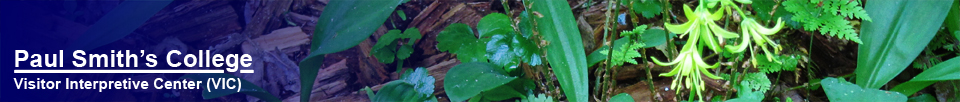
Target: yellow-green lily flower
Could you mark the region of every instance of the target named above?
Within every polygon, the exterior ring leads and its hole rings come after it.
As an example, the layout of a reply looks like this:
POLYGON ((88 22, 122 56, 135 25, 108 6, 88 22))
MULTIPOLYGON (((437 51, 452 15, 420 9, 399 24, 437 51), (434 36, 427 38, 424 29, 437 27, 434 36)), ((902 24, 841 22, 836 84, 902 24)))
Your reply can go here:
POLYGON ((683 5, 684 13, 687 18, 692 20, 685 23, 677 25, 673 24, 666 23, 665 28, 671 32, 681 34, 680 37, 682 37, 689 34, 691 36, 700 36, 701 43, 706 44, 709 49, 716 52, 720 52, 720 43, 725 40, 722 38, 736 38, 739 36, 735 33, 727 31, 714 23, 714 21, 722 18, 724 9, 721 9, 713 13, 708 10, 702 6, 698 6, 696 10, 691 10, 689 6, 683 5))
MULTIPOLYGON (((652 58, 654 63, 663 66, 667 66, 676 65, 676 67, 669 72, 660 74, 659 76, 673 76, 674 79, 671 85, 671 89, 683 89, 678 85, 683 84, 685 88, 690 88, 694 90, 694 93, 702 99, 702 95, 701 92, 704 91, 705 87, 701 77, 701 73, 706 76, 713 79, 723 79, 711 73, 707 69, 717 68, 719 66, 716 64, 710 65, 703 61, 700 53, 697 49, 694 43, 698 43, 697 39, 701 36, 691 36, 692 38, 688 39, 688 44, 684 45, 682 50, 677 58, 670 62, 663 62, 655 58, 652 58)), ((677 91, 678 94, 681 91, 677 91)))
MULTIPOLYGON (((772 35, 778 32, 783 27, 782 18, 778 19, 777 23, 774 27, 770 28, 766 28, 762 25, 758 23, 752 18, 747 18, 740 24, 743 39, 740 45, 734 46, 729 45, 725 46, 727 50, 735 53, 739 53, 744 51, 752 44, 748 41, 752 40, 755 44, 760 46, 761 49, 765 54, 767 58, 766 60, 771 61, 778 63, 782 63, 778 60, 774 60, 773 54, 769 51, 767 45, 769 45, 773 48, 773 52, 778 54, 783 48, 766 36, 772 35)), ((752 62, 756 67, 756 60, 753 56, 757 53, 751 49, 751 54, 752 62)))

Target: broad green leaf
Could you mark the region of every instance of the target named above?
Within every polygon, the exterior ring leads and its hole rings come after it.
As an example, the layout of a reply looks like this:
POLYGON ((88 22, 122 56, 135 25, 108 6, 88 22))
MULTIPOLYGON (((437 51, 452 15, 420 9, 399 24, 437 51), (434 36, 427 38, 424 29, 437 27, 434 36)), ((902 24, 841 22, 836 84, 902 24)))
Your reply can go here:
POLYGON ((501 13, 491 13, 481 18, 477 25, 477 27, 480 37, 489 37, 498 34, 511 34, 512 36, 513 30, 512 24, 514 24, 510 21, 510 17, 507 16, 501 13))
MULTIPOLYGON (((380 91, 378 91, 376 95, 374 95, 372 100, 370 101, 377 102, 421 102, 431 100, 435 100, 435 97, 429 96, 422 96, 423 93, 420 93, 416 91, 412 91, 415 87, 414 85, 401 81, 391 81, 382 87, 380 91)), ((431 93, 426 93, 429 94, 431 93)))
POLYGON ((220 78, 225 78, 221 81, 225 81, 229 78, 234 78, 239 79, 240 84, 239 89, 209 89, 206 87, 203 88, 206 90, 202 90, 202 97, 205 99, 211 99, 220 97, 236 93, 241 93, 256 97, 262 100, 267 101, 273 102, 280 101, 280 99, 266 91, 262 88, 246 80, 241 79, 233 75, 221 73, 205 73, 201 74, 188 74, 184 75, 179 79, 188 79, 200 81, 208 81, 208 83, 213 83, 207 79, 220 80, 220 78))
POLYGON ((375 49, 379 49, 384 48, 388 45, 396 45, 392 42, 394 42, 399 38, 401 37, 401 31, 399 30, 390 30, 378 39, 378 42, 371 48, 375 49))
POLYGON ((432 76, 428 75, 429 74, 425 68, 421 67, 418 68, 417 68, 413 71, 408 70, 400 79, 404 82, 410 84, 414 86, 412 89, 419 94, 419 97, 426 97, 431 96, 434 91, 435 86, 434 82, 437 80, 432 76))
POLYGON ((727 102, 758 102, 762 101, 764 97, 764 93, 755 91, 748 89, 750 88, 749 86, 737 85, 738 87, 737 96, 739 97, 724 101, 727 102), (747 89, 748 90, 743 90, 743 89, 747 89))
POLYGON ((484 100, 496 101, 500 101, 509 99, 514 98, 525 98, 525 95, 519 92, 510 86, 504 85, 503 86, 497 87, 493 89, 486 91, 482 92, 482 96, 484 100))
MULTIPOLYGON (((947 29, 949 31, 960 31, 960 1, 954 0, 953 4, 954 4, 950 9, 949 13, 944 22, 945 25, 944 25, 947 29)), ((960 38, 960 36, 957 37, 960 38)))
POLYGON ((591 67, 602 61, 606 60, 607 57, 608 56, 600 52, 605 51, 606 51, 607 47, 605 46, 603 47, 600 48, 602 49, 598 49, 594 51, 587 56, 587 67, 591 67))
MULTIPOLYGON (((752 3, 751 6, 756 13, 757 17, 758 18, 762 20, 768 20, 770 19, 772 15, 769 13, 774 10, 773 7, 778 4, 777 1, 771 0, 759 0, 752 3)), ((784 7, 780 7, 777 9, 781 9, 784 7)), ((775 13, 780 13, 779 11, 775 13)))
MULTIPOLYGON (((403 45, 397 50, 397 58, 402 60, 407 58, 411 56, 410 55, 414 52, 413 46, 411 45, 405 45, 407 44, 403 45)), ((397 62, 400 63, 404 63, 402 62, 397 62)))
POLYGON ((437 40, 439 43, 435 46, 441 51, 445 51, 456 54, 458 59, 463 62, 486 62, 486 57, 484 56, 486 53, 486 45, 478 40, 472 29, 468 25, 461 23, 454 23, 447 27, 437 35, 437 40))
POLYGON ((610 102, 633 102, 634 100, 633 101, 633 96, 630 96, 630 94, 625 93, 622 93, 618 94, 616 96, 610 97, 610 102))
POLYGON ((509 17, 499 13, 492 13, 494 14, 489 14, 480 20, 478 24, 478 31, 480 31, 481 38, 481 42, 486 42, 486 57, 493 63, 504 68, 507 72, 511 72, 516 69, 518 64, 522 62, 525 62, 531 65, 540 65, 540 50, 536 44, 520 34, 518 34, 514 31, 509 17))
POLYGON ((922 72, 909 81, 898 85, 894 87, 891 91, 895 91, 910 94, 915 93, 920 90, 934 83, 939 81, 950 80, 960 80, 960 57, 955 57, 934 66, 922 72))
POLYGON ((636 101, 628 94, 626 93, 621 93, 612 97, 611 98, 609 101, 610 102, 632 102, 636 101))
POLYGON ((463 46, 466 46, 472 43, 477 42, 477 38, 474 33, 472 29, 468 25, 461 23, 455 23, 448 26, 442 31, 437 35, 437 39, 438 43, 436 46, 440 51, 445 51, 455 53, 461 50, 463 46))
POLYGON ((384 63, 390 63, 394 62, 396 53, 393 49, 389 49, 392 48, 394 48, 396 47, 395 43, 392 44, 385 47, 390 47, 390 48, 386 48, 376 49, 371 51, 371 54, 377 58, 379 62, 384 63))
POLYGON ((379 62, 384 63, 390 63, 394 62, 394 60, 397 54, 397 51, 395 50, 397 43, 396 45, 396 40, 401 37, 401 31, 399 30, 390 30, 382 36, 380 38, 378 41, 372 48, 373 51, 369 52, 377 58, 379 62))
POLYGON ((922 94, 922 95, 914 97, 909 98, 907 102, 937 102, 937 99, 936 98, 929 94, 922 94))
POLYGON ((530 0, 527 5, 531 5, 530 11, 539 13, 544 16, 535 18, 537 30, 545 40, 550 42, 546 45, 547 59, 555 74, 560 83, 561 88, 570 102, 588 102, 588 86, 586 57, 579 32, 571 9, 566 0, 530 0))
POLYGON ((469 45, 465 45, 465 47, 462 47, 461 51, 457 52, 457 59, 461 61, 462 62, 487 62, 486 51, 485 52, 486 47, 485 43, 475 42, 477 43, 470 43, 469 45))
POLYGON ((489 36, 491 38, 485 38, 486 42, 486 56, 490 61, 492 63, 498 65, 496 66, 504 67, 507 72, 512 72, 513 69, 515 69, 519 62, 518 61, 516 52, 513 51, 510 45, 510 41, 514 37, 504 34, 497 34, 489 36))
POLYGON ((670 33, 667 35, 668 33, 666 32, 662 29, 647 29, 641 36, 641 42, 646 45, 641 48, 648 48, 658 46, 664 44, 666 44, 666 39, 672 39, 673 37, 668 35, 675 35, 676 34, 670 33))
POLYGON ((520 20, 518 24, 517 24, 521 34, 526 38, 530 38, 530 35, 532 35, 535 28, 532 19, 533 21, 533 17, 531 17, 531 14, 526 11, 522 11, 520 15, 519 15, 520 20))
POLYGON ((647 18, 652 18, 657 16, 655 15, 660 15, 663 7, 662 8, 660 0, 626 0, 621 2, 621 4, 626 5, 630 3, 632 3, 631 10, 637 14, 640 14, 642 17, 647 18))
MULTIPOLYGON (((427 70, 421 67, 416 69, 412 71, 409 70, 402 74, 400 79, 393 81, 389 82, 385 85, 381 89, 376 95, 371 96, 371 101, 378 102, 397 102, 401 101, 406 102, 418 102, 429 101, 436 102, 436 98, 433 96, 435 77, 429 76, 427 70)), ((372 95, 368 88, 366 88, 368 95, 372 95)))
POLYGON ((308 86, 301 89, 301 101, 309 101, 310 92, 313 88, 309 86, 313 86, 313 82, 316 78, 317 73, 322 64, 324 55, 345 50, 354 46, 366 39, 380 26, 385 22, 387 17, 393 12, 396 6, 410 0, 332 0, 327 5, 318 20, 313 37, 311 41, 310 54, 298 64, 301 70, 300 75, 301 86, 308 86))
POLYGON ((857 63, 857 67, 855 71, 857 84, 868 89, 878 89, 896 76, 908 66, 931 40, 934 36, 941 25, 951 4, 952 0, 889 0, 887 1, 875 1, 866 3, 866 11, 873 18, 872 22, 863 22, 861 30, 863 43, 859 47, 857 63))
POLYGON ((401 16, 401 20, 406 20, 406 15, 403 10, 396 10, 396 14, 397 13, 400 18, 401 16))
MULTIPOLYGON (((399 47, 401 48, 397 49, 397 53, 396 57, 402 61, 403 60, 409 57, 414 51, 413 47, 414 43, 415 42, 421 38, 420 32, 417 28, 413 27, 404 30, 403 35, 401 35, 401 38, 407 38, 407 42, 401 46, 399 47)), ((398 63, 402 63, 404 62, 400 62, 398 63)))
POLYGON ((71 44, 70 49, 89 50, 108 44, 125 37, 129 34, 133 32, 162 9, 172 2, 172 0, 138 0, 132 1, 133 0, 123 2, 118 5, 112 10, 105 14, 79 37, 76 41, 71 44))
POLYGON ((517 78, 516 77, 508 76, 507 73, 492 64, 481 62, 471 62, 467 63, 463 63, 452 68, 446 73, 444 84, 444 87, 450 100, 456 102, 460 102, 479 95, 482 91, 487 91, 503 85, 517 78))
POLYGON ((899 92, 885 91, 876 89, 866 88, 861 87, 849 82, 830 77, 831 78, 825 78, 820 82, 829 100, 833 102, 902 102, 907 101, 907 97, 899 92))

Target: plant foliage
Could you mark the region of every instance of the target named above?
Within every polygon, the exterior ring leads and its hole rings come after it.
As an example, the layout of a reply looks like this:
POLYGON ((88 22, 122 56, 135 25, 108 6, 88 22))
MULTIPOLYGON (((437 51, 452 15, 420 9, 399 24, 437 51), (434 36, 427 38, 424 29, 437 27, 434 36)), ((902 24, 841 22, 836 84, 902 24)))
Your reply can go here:
POLYGON ((382 36, 380 39, 372 48, 371 54, 378 58, 378 61, 382 63, 393 63, 395 58, 396 59, 401 61, 407 58, 412 54, 413 50, 413 46, 415 41, 421 38, 420 31, 416 28, 408 28, 401 34, 400 30, 390 30, 382 36), (401 44, 397 43, 402 42, 402 39, 406 39, 408 41, 401 44), (397 46, 399 45, 399 49, 397 46))
POLYGON ((530 5, 529 11, 543 16, 531 16, 533 20, 536 31, 534 34, 541 34, 542 38, 548 42, 545 46, 547 60, 560 84, 561 88, 566 95, 569 101, 578 102, 584 102, 588 101, 588 86, 586 57, 581 37, 569 3, 564 0, 532 0, 528 1, 524 1, 524 5, 530 5))
POLYGON ((744 79, 734 86, 738 90, 737 93, 738 98, 736 98, 726 101, 729 102, 758 102, 764 100, 764 95, 771 87, 771 83, 768 77, 763 73, 749 73, 743 76, 744 79))
POLYGON ((486 47, 484 42, 480 42, 474 33, 472 29, 468 25, 461 23, 454 23, 447 27, 437 35, 437 41, 439 42, 436 46, 440 51, 444 51, 456 54, 458 59, 462 62, 486 62, 486 57, 484 56, 486 47))
POLYGON ((860 5, 861 4, 859 0, 787 0, 782 3, 786 10, 793 13, 792 20, 802 23, 804 30, 811 31, 819 30, 821 34, 837 37, 859 43, 862 42, 856 31, 851 24, 846 18, 858 18, 867 21, 872 21, 871 17, 868 14, 860 5))
POLYGON ((507 75, 507 73, 495 65, 483 62, 470 62, 457 65, 450 69, 445 77, 443 86, 450 100, 456 102, 460 102, 471 98, 477 96, 483 92, 489 91, 506 84, 518 78, 507 75))
POLYGON ((866 88, 861 87, 854 84, 841 79, 834 78, 830 77, 831 78, 825 78, 820 82, 829 100, 833 102, 878 102, 882 101, 887 102, 904 102, 908 99, 906 96, 898 92, 886 91, 876 89, 866 88))
POLYGON ((640 35, 647 29, 647 25, 641 25, 630 31, 625 31, 619 34, 623 37, 629 42, 616 46, 618 45, 614 44, 618 49, 613 51, 612 56, 609 52, 609 49, 600 50, 600 53, 607 55, 611 55, 611 65, 616 66, 621 66, 625 63, 638 64, 638 62, 634 59, 642 56, 637 50, 645 46, 645 44, 640 41, 640 35))
MULTIPOLYGON (((301 86, 313 86, 313 82, 316 78, 317 73, 322 64, 324 55, 345 50, 354 46, 366 39, 380 26, 385 22, 387 17, 393 12, 397 5, 407 2, 408 0, 391 0, 396 2, 391 2, 368 0, 334 0, 327 3, 330 4, 322 9, 327 12, 322 12, 317 23, 311 42, 310 50, 310 54, 299 63, 300 73, 300 78, 301 86)), ((304 102, 309 101, 313 87, 305 87, 300 89, 300 99, 304 102)))
POLYGON ((907 0, 905 1, 871 2, 867 2, 866 6, 867 11, 876 18, 871 22, 864 22, 862 26, 863 37, 863 42, 858 49, 857 67, 855 71, 856 77, 856 83, 862 87, 869 89, 877 89, 891 80, 906 68, 920 53, 923 49, 929 43, 943 23, 952 1, 948 0, 907 0))
POLYGON ((618 94, 610 98, 609 102, 635 102, 635 101, 631 95, 630 97, 630 94, 625 93, 622 93, 618 94))
POLYGON ((915 93, 920 90, 934 83, 939 81, 952 80, 960 80, 960 68, 957 67, 960 66, 960 57, 956 57, 936 65, 922 72, 909 81, 903 83, 896 86, 890 90, 905 93, 915 93))
POLYGON ((526 100, 521 101, 524 102, 554 102, 553 98, 549 96, 542 94, 537 95, 535 94, 529 94, 526 99, 526 100))
POLYGON ((509 72, 514 71, 521 62, 531 65, 539 65, 541 62, 540 55, 541 52, 539 47, 527 37, 525 37, 521 34, 515 32, 509 17, 503 14, 495 13, 486 15, 480 21, 477 28, 479 32, 480 38, 468 37, 473 35, 472 30, 464 24, 457 23, 451 25, 439 34, 437 38, 439 43, 437 46, 441 51, 446 51, 457 54, 459 60, 466 62, 485 62, 487 58, 493 63, 504 68, 509 72))
MULTIPOLYGON (((798 62, 798 60, 796 56, 790 55, 777 55, 772 57, 775 57, 771 59, 774 61, 765 60, 761 60, 757 61, 757 67, 761 73, 772 73, 782 71, 792 71, 796 70, 798 62), (775 62, 777 61, 781 62, 779 63, 775 62)), ((759 57, 759 59, 764 59, 768 57, 762 56, 759 57)))
POLYGON ((427 70, 421 67, 416 69, 413 71, 408 71, 402 75, 399 80, 392 81, 383 86, 380 91, 375 94, 371 94, 374 93, 369 88, 365 89, 371 101, 378 102, 388 102, 386 101, 395 102, 403 101, 406 102, 437 102, 436 97, 431 93, 433 93, 435 78, 431 76, 429 76, 427 70))
POLYGON ((684 5, 684 13, 690 21, 679 25, 671 24, 664 24, 665 28, 672 32, 681 34, 680 36, 688 35, 687 43, 683 45, 679 55, 673 60, 669 62, 663 62, 655 58, 651 58, 657 65, 666 66, 677 65, 670 72, 661 74, 658 76, 674 76, 674 79, 671 85, 671 89, 682 89, 681 87, 689 88, 698 96, 702 99, 702 93, 705 89, 701 76, 702 71, 708 73, 702 74, 713 79, 723 79, 710 73, 707 69, 716 68, 719 66, 715 64, 711 65, 706 64, 701 57, 701 51, 699 51, 699 44, 703 44, 711 50, 717 52, 721 48, 718 41, 723 41, 723 38, 733 38, 738 36, 734 33, 724 30, 714 23, 714 21, 721 18, 723 13, 723 9, 712 13, 707 10, 702 2, 697 8, 696 11, 691 10, 689 6, 684 5), (683 86, 679 86, 682 82, 683 86))
POLYGON ((663 8, 662 4, 660 0, 624 0, 619 3, 622 5, 629 5, 630 9, 631 10, 636 14, 640 14, 642 17, 647 18, 652 18, 657 16, 655 15, 660 15, 663 8))

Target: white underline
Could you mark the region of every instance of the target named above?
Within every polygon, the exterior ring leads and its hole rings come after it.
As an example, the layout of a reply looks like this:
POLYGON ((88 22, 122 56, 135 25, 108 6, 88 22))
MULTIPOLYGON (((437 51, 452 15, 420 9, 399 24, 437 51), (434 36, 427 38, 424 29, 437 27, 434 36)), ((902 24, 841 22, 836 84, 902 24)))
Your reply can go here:
POLYGON ((225 73, 225 71, 223 70, 182 70, 184 69, 176 70, 100 70, 80 69, 76 69, 74 70, 14 70, 14 73, 225 73))
POLYGON ((254 73, 254 70, 240 70, 240 73, 254 73))

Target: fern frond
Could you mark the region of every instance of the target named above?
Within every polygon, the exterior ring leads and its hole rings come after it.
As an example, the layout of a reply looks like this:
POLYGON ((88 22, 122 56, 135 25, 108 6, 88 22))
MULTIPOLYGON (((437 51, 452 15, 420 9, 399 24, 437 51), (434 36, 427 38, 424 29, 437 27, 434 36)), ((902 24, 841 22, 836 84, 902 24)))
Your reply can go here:
POLYGON ((803 29, 807 31, 814 31, 819 30, 822 34, 836 37, 852 41, 860 44, 861 42, 856 31, 846 18, 857 18, 868 21, 873 21, 862 8, 859 1, 837 0, 788 0, 782 3, 787 11, 794 13, 794 17, 790 19, 802 23, 803 23, 803 29), (822 2, 822 6, 818 6, 821 4, 822 2))

